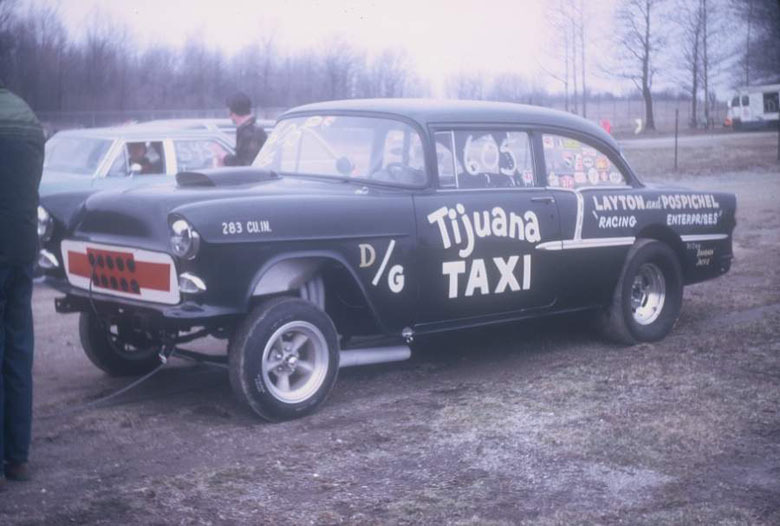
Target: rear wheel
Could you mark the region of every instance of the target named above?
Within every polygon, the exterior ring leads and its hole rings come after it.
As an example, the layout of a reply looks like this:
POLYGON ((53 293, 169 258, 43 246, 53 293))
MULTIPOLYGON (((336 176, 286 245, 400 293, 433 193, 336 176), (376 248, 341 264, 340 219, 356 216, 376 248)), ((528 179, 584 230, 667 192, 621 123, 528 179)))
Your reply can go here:
POLYGON ((229 366, 230 380, 235 396, 253 411, 264 419, 274 421, 291 419, 313 412, 324 402, 336 381, 339 362, 339 351, 336 329, 327 314, 308 301, 294 298, 276 298, 267 301, 255 308, 240 325, 230 345, 229 354, 229 366))
POLYGON ((81 343, 86 355, 93 364, 110 375, 115 376, 140 375, 150 371, 160 363, 159 357, 160 345, 150 340, 145 334, 120 324, 116 325, 101 321, 94 313, 86 312, 80 314, 79 325, 79 331, 81 343))
POLYGON ((640 239, 630 250, 614 292, 611 303, 602 314, 600 321, 602 332, 611 340, 630 345, 639 342, 659 341, 669 333, 678 319, 681 307, 683 286, 682 270, 676 255, 669 246, 658 241, 647 239, 640 239))

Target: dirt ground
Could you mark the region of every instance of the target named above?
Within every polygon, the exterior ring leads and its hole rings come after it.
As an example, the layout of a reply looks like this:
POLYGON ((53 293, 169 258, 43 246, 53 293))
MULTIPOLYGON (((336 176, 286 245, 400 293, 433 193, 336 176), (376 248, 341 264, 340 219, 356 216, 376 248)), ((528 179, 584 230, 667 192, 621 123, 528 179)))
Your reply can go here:
POLYGON ((649 180, 736 192, 739 204, 733 269, 723 278, 687 288, 680 322, 663 342, 622 348, 603 343, 580 317, 566 317, 416 341, 411 362, 343 371, 329 402, 316 415, 283 424, 261 423, 235 405, 224 370, 177 362, 109 406, 65 416, 62 411, 125 386, 128 380, 108 378, 87 361, 78 342, 77 317, 53 312, 54 291, 38 286, 34 298, 37 338, 35 373, 36 389, 33 452, 34 481, 10 484, 0 496, 0 524, 16 524, 514 524, 780 524, 780 173, 772 148, 777 136, 757 134, 686 145, 687 154, 700 156, 697 170, 665 176, 669 144, 624 141, 626 155, 649 180), (750 158, 763 151, 769 159, 750 158))

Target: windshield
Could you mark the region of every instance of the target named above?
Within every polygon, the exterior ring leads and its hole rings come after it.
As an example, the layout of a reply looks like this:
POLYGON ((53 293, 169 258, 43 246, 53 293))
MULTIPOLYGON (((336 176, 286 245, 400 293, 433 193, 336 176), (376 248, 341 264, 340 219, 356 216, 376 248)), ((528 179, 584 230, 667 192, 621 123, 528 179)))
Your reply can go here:
POLYGON ((92 176, 95 172, 112 144, 112 140, 106 139, 65 136, 55 136, 46 142, 44 168, 45 170, 58 171, 82 175, 92 176))
POLYGON ((384 118, 318 115, 306 117, 295 117, 283 120, 278 123, 255 160, 254 166, 275 171, 287 175, 310 175, 407 185, 419 185, 426 182, 422 141, 416 130, 403 122, 384 118))

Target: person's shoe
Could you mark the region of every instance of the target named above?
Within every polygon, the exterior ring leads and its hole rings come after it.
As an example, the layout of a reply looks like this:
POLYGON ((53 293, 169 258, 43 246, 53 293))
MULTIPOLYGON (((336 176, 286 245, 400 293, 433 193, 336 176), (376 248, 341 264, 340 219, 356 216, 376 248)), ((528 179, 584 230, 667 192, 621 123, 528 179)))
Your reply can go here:
POLYGON ((5 465, 5 477, 10 480, 17 481, 26 481, 30 480, 30 477, 28 465, 26 462, 16 463, 10 462, 5 465))

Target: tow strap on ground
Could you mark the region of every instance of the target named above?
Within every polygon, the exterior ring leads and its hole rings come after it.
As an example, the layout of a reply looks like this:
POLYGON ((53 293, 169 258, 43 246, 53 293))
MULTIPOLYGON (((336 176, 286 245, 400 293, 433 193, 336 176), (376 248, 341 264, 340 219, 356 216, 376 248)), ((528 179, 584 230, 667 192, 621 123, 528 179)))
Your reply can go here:
POLYGON ((222 368, 227 368, 226 364, 221 362, 217 359, 213 359, 207 355, 196 352, 178 348, 173 345, 166 345, 159 353, 160 364, 150 371, 121 389, 100 398, 76 406, 64 411, 35 417, 37 419, 44 420, 67 416, 81 412, 101 405, 124 394, 140 385, 155 375, 168 364, 170 359, 174 356, 204 364, 222 368))

